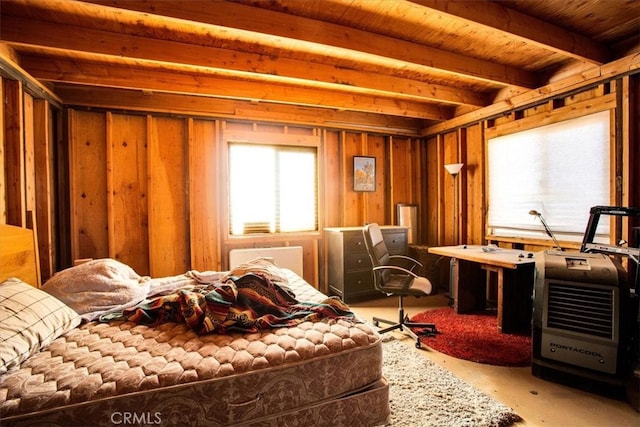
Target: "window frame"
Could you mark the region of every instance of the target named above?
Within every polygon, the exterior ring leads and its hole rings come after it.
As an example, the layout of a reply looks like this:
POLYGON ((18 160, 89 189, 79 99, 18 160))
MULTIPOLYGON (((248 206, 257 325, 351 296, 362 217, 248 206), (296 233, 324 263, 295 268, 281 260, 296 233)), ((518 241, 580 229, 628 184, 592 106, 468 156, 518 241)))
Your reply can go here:
POLYGON ((322 167, 323 157, 321 146, 321 138, 315 129, 309 134, 301 134, 239 130, 231 130, 223 129, 221 138, 222 160, 222 166, 219 177, 227 184, 223 186, 224 195, 221 200, 220 219, 219 225, 225 236, 225 241, 233 241, 248 240, 258 242, 280 241, 284 238, 288 241, 299 238, 312 237, 317 238, 321 233, 323 226, 321 213, 323 188, 323 171, 322 167), (270 146, 287 146, 297 148, 316 148, 316 199, 317 231, 301 231, 268 233, 236 234, 231 233, 230 215, 229 150, 230 143, 252 144, 270 146))

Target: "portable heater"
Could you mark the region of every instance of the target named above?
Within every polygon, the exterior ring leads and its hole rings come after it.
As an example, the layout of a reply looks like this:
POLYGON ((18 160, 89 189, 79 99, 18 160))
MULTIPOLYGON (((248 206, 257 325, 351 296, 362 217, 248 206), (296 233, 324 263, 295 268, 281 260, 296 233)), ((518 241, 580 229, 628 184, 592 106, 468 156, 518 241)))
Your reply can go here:
POLYGON ((640 378, 639 326, 640 322, 640 291, 638 262, 640 255, 637 220, 640 215, 640 208, 608 206, 593 206, 591 210, 580 252, 546 251, 536 255, 536 274, 533 301, 532 344, 532 374, 547 379, 552 379, 599 393, 621 395, 626 388, 627 399, 637 409, 640 405, 638 394, 638 382, 640 378), (599 220, 603 215, 613 217, 630 217, 628 223, 631 239, 630 245, 623 239, 616 245, 596 243, 595 238, 599 220))
POLYGON ((533 363, 560 369, 570 366, 611 375, 618 373, 621 338, 620 329, 621 293, 618 286, 618 271, 610 258, 604 254, 554 251, 547 251, 536 255, 536 278, 534 292, 533 335, 533 363))

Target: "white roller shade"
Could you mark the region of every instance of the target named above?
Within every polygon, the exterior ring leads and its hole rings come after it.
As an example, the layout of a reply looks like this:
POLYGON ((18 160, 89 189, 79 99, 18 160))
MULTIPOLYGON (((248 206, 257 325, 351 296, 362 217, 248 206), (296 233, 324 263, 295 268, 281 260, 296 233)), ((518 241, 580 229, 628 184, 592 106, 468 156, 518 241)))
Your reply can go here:
MULTIPOLYGON (((488 140, 488 225, 490 234, 498 236, 546 238, 540 222, 535 216, 529 215, 529 210, 537 210, 542 214, 557 237, 562 240, 581 241, 587 224, 590 207, 597 205, 609 205, 611 200, 610 141, 610 111, 603 111, 598 113, 488 140)), ((604 220, 598 230, 598 235, 609 235, 609 224, 604 220)))

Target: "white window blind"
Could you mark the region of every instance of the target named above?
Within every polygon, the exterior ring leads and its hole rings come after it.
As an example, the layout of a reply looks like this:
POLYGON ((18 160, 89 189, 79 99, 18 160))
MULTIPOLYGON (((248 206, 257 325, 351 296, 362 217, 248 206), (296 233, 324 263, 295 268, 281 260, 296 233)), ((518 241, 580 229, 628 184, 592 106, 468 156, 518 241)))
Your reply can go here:
POLYGON ((255 233, 271 233, 305 231, 317 231, 317 152, 316 148, 234 143, 229 143, 229 162, 230 222, 231 234, 236 235, 255 233))
MULTIPOLYGON (((598 113, 488 140, 488 225, 490 234, 497 236, 547 238, 538 218, 529 214, 532 209, 541 213, 558 239, 570 241, 581 241, 588 221, 590 207, 597 205, 609 205, 611 200, 610 177, 610 125, 609 110, 598 113)), ((602 237, 609 235, 609 223, 601 220, 597 234, 602 237)))

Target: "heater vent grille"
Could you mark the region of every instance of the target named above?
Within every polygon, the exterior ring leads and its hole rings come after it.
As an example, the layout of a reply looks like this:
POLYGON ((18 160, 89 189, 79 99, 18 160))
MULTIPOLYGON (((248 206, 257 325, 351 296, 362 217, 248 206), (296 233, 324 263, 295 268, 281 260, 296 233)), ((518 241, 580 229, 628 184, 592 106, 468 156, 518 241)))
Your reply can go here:
POLYGON ((615 302, 613 289, 604 289, 582 286, 569 285, 562 283, 549 282, 548 299, 547 326, 554 328, 610 339, 614 339, 614 310, 615 302))

